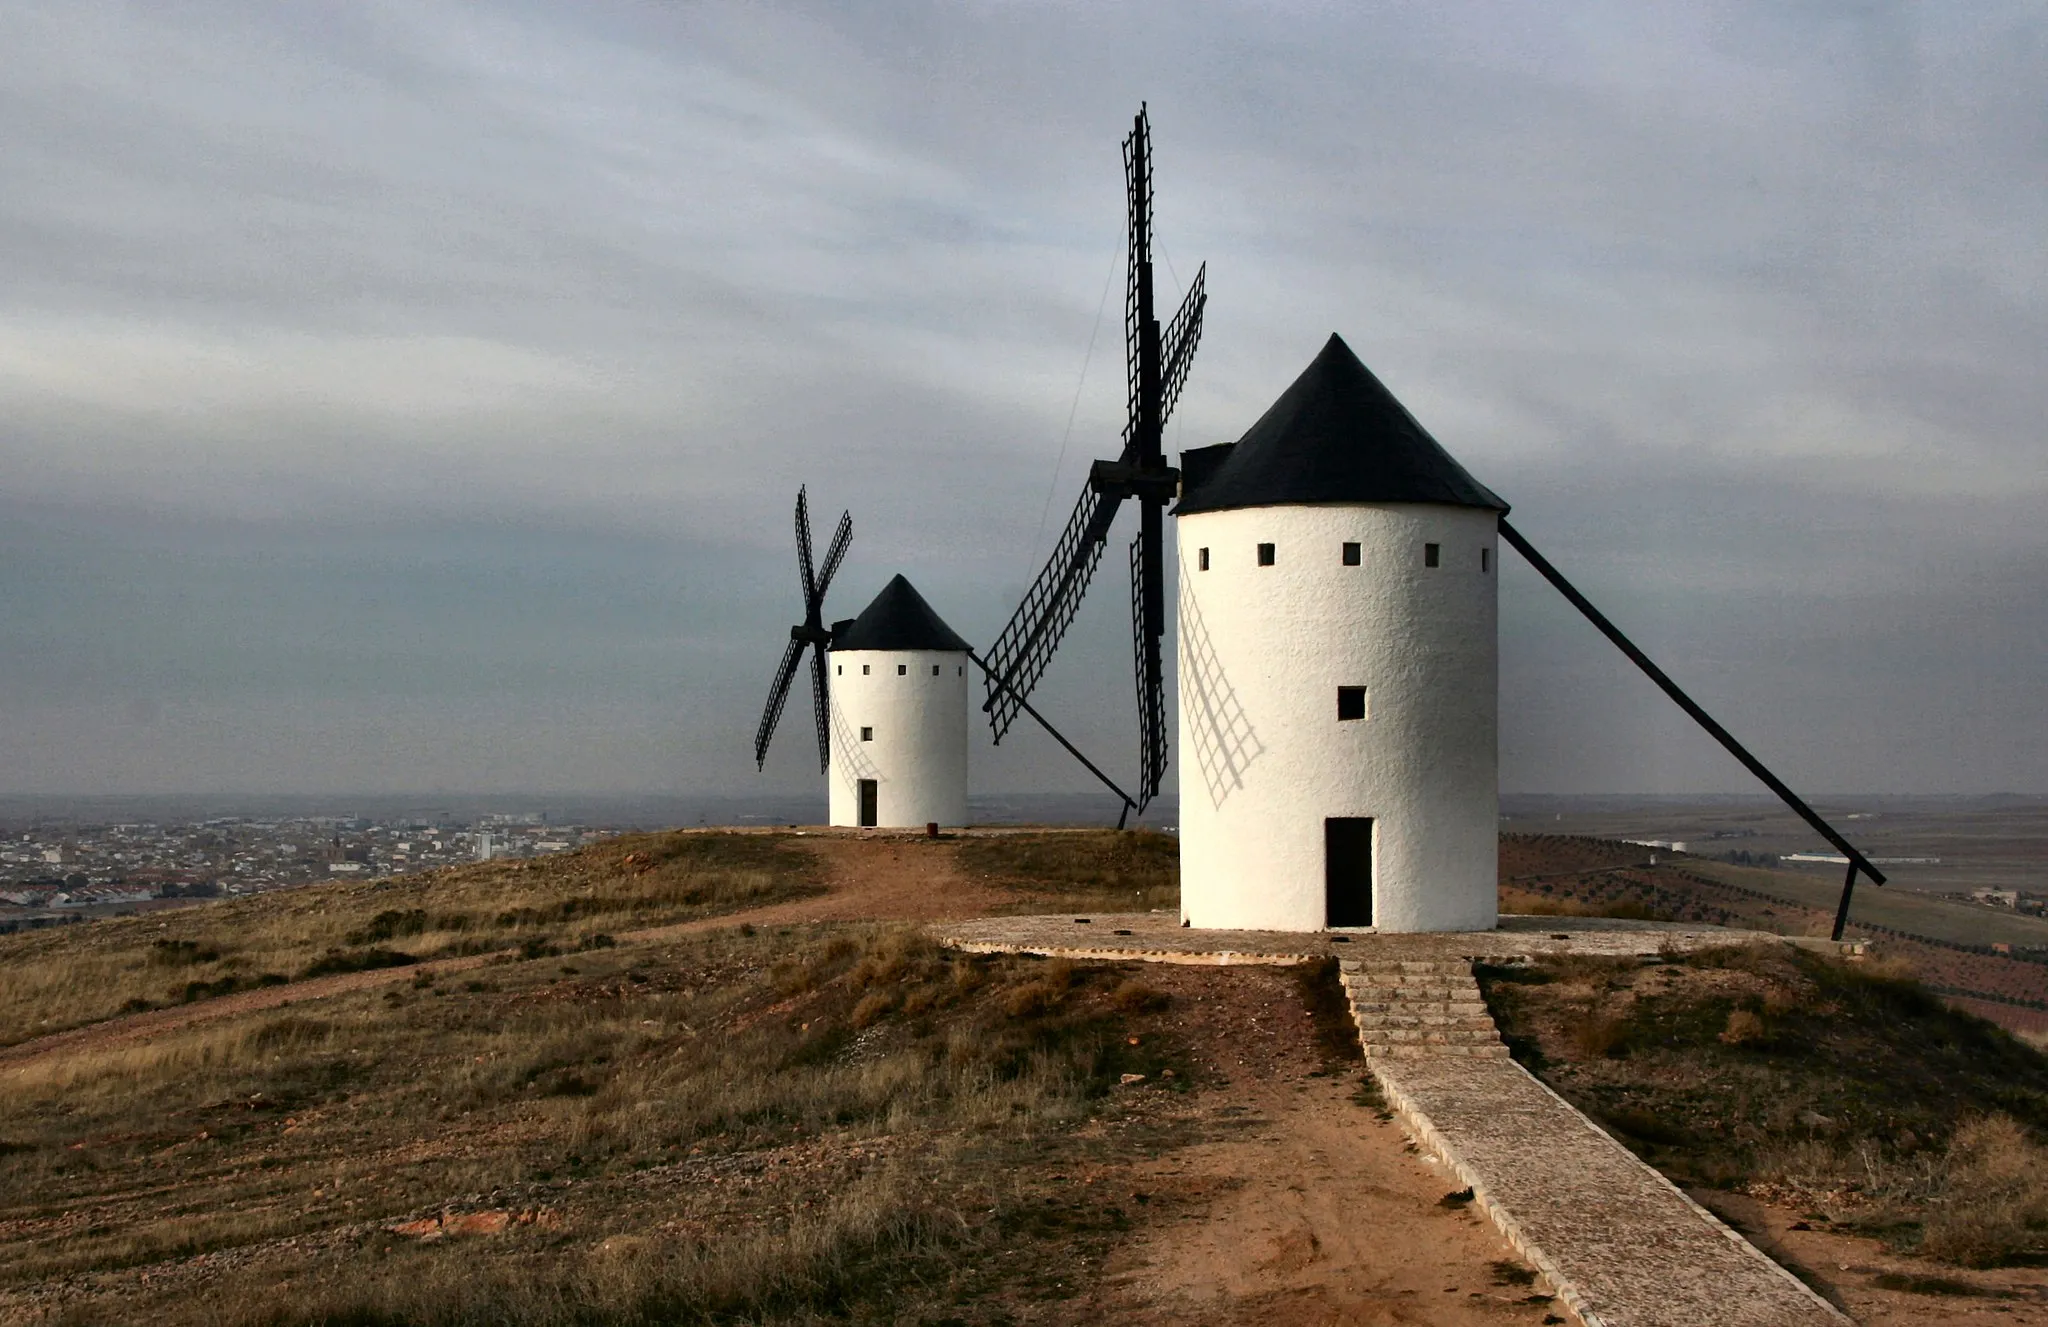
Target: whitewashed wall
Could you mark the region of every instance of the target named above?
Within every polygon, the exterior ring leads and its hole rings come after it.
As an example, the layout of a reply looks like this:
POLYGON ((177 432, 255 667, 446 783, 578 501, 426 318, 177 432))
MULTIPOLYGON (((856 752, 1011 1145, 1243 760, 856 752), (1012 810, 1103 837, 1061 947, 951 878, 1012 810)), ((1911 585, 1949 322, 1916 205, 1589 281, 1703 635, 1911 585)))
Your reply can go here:
POLYGON ((1179 517, 1178 705, 1182 914, 1194 927, 1314 930, 1325 924, 1324 818, 1358 816, 1374 818, 1374 925, 1388 931, 1489 929, 1497 921, 1497 520, 1490 510, 1420 504, 1263 507, 1179 517), (1368 687, 1368 719, 1338 721, 1337 689, 1354 684, 1368 687), (1362 566, 1341 565, 1345 541, 1361 543, 1362 566), (1256 545, 1275 543, 1275 566, 1257 566, 1256 545), (1441 545, 1441 566, 1423 565, 1428 542, 1441 545), (1210 548, 1209 571, 1197 569, 1203 546, 1210 548))
POLYGON ((830 824, 851 826, 859 824, 857 780, 871 778, 878 781, 878 825, 888 827, 921 827, 930 822, 953 827, 967 823, 968 662, 964 653, 935 651, 832 651, 830 655, 832 765, 829 786, 830 824), (862 727, 873 729, 872 741, 859 740, 862 727))

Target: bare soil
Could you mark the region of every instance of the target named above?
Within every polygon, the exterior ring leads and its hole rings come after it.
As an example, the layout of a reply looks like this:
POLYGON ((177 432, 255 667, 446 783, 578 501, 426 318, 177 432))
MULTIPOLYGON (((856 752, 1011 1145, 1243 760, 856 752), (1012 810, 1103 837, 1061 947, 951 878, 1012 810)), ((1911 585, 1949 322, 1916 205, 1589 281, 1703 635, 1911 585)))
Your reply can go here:
POLYGON ((2048 1275, 2038 1268, 1963 1269, 1890 1251, 1880 1241, 1816 1227, 1789 1207, 1722 1190, 1691 1189, 1692 1196, 1867 1327, 1920 1327, 1924 1324, 2009 1324, 2013 1327, 2041 1327, 2048 1322, 2048 1275))
POLYGON ((1127 1321, 1163 1324, 1257 1323, 1288 1327, 1328 1324, 1540 1324, 1565 1312, 1534 1286, 1501 1236, 1466 1206, 1443 1201, 1461 1186, 1414 1148, 1384 1110, 1360 1100, 1361 1068, 1320 1059, 1293 974, 1284 969, 1159 967, 1144 979, 1175 994, 1175 1025, 1215 1078, 1200 1104, 1206 1141, 1128 1167, 1121 1181, 1171 1202, 1173 1218, 1153 1224, 1112 1256, 1101 1300, 1127 1321))

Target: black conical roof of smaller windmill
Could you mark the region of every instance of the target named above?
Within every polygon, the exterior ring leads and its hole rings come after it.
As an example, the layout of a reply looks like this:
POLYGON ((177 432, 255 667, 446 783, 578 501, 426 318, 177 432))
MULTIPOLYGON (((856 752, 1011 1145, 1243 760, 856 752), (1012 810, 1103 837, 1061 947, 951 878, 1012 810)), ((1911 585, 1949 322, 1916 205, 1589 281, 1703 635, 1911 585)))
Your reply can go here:
POLYGON ((972 647, 952 630, 904 576, 898 573, 858 617, 833 624, 831 649, 838 650, 902 651, 913 650, 968 652, 972 647))
POLYGON ((1429 503, 1508 511, 1508 505, 1467 473, 1338 337, 1333 334, 1316 358, 1238 442, 1183 452, 1183 495, 1175 511, 1182 515, 1255 506, 1344 503, 1429 503))

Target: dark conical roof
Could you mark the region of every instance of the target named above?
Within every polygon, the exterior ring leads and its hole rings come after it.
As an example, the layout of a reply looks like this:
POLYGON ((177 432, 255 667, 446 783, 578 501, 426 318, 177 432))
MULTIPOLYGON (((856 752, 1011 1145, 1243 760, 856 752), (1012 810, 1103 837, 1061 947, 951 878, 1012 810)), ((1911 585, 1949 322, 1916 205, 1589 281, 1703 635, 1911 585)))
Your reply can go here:
POLYGON ((899 650, 970 651, 970 645, 949 628, 903 575, 897 574, 857 618, 833 624, 832 650, 899 650))
POLYGON ((1335 503, 1430 503, 1507 510, 1509 506, 1468 474, 1334 333, 1313 362, 1235 445, 1201 450, 1222 455, 1194 468, 1175 512, 1185 514, 1258 506, 1335 503))

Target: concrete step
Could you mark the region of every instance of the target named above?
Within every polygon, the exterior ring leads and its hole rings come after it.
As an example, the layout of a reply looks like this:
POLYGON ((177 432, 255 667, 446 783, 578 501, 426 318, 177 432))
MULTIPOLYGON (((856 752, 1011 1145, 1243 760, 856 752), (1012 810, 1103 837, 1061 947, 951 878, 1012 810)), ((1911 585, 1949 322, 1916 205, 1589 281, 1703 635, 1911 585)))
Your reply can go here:
POLYGON ((1470 963, 1465 960, 1381 960, 1344 958, 1339 963, 1340 973, 1406 973, 1410 974, 1449 973, 1470 976, 1470 963))
POLYGON ((1386 1012, 1373 1014, 1356 1014, 1354 1020, 1361 1030, 1367 1032, 1379 1028, 1417 1028, 1483 1031, 1491 1035, 1498 1035, 1492 1019, 1484 1015, 1411 1014, 1404 1012, 1386 1012))
POLYGON ((1490 1043, 1454 1044, 1366 1043, 1365 1050, 1370 1058, 1422 1058, 1440 1056, 1467 1058, 1509 1058, 1508 1048, 1496 1040, 1490 1043))
POLYGON ((1350 1002, 1356 1016, 1362 1018, 1381 1013, 1444 1014, 1459 1016, 1486 1016, 1488 1012, 1483 1002, 1478 1000, 1411 1000, 1361 999, 1350 1002))
POLYGON ((1462 1044, 1495 1043, 1499 1041, 1498 1033, 1489 1027, 1484 1029, 1464 1028, 1396 1027, 1377 1027, 1361 1030, 1361 1042, 1375 1044, 1462 1044))
POLYGON ((1442 988, 1477 989, 1477 984, 1469 974, 1380 972, 1371 973, 1344 974, 1339 979, 1346 988, 1442 988))

